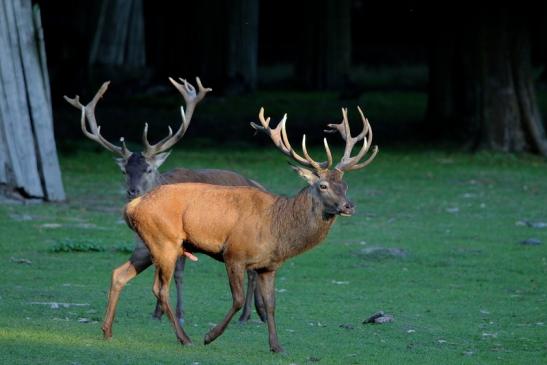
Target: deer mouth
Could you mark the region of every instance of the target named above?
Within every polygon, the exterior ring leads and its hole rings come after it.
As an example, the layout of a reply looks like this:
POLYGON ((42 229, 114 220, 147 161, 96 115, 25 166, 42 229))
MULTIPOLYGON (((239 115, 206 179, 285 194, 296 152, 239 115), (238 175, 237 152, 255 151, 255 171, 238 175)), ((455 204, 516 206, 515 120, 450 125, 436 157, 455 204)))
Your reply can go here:
POLYGON ((351 208, 347 208, 343 209, 339 209, 339 211, 337 213, 338 215, 348 217, 352 216, 355 212, 355 209, 351 208))

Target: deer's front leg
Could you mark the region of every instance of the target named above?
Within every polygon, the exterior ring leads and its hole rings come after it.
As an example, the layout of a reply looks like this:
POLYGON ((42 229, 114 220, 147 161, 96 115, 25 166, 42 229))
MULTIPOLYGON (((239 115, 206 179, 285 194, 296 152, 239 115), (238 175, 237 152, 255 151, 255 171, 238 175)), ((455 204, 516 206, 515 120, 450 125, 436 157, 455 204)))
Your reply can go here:
POLYGON ((232 306, 226 315, 224 319, 207 333, 204 338, 204 344, 206 345, 210 343, 223 333, 231 319, 238 310, 240 310, 244 303, 244 292, 243 288, 244 276, 245 271, 243 265, 226 262, 226 268, 232 294, 233 302, 232 306))
MULTIPOLYGON (((254 270, 247 270, 247 288, 244 306, 243 307, 243 311, 239 319, 239 323, 244 323, 248 321, 251 317, 252 303, 255 295, 256 287, 257 275, 254 270)), ((257 311, 258 313, 258 306, 257 311)))
POLYGON ((276 271, 263 271, 258 273, 258 283, 266 309, 270 348, 272 352, 284 352, 283 348, 280 346, 277 335, 275 319, 275 277, 276 271))

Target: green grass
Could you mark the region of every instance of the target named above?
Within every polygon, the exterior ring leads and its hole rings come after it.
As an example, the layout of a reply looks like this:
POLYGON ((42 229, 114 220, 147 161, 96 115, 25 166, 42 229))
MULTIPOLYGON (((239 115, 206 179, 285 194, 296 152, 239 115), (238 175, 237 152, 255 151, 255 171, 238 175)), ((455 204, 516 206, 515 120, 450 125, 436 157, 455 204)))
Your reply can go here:
MULTIPOLYGON (((207 347, 200 344, 206 331, 223 317, 231 302, 224 266, 205 257, 187 265, 186 280, 187 331, 196 345, 180 347, 168 322, 150 319, 154 304, 151 269, 127 285, 120 300, 113 341, 103 341, 100 328, 112 269, 129 258, 118 248, 130 246, 134 238, 119 216, 123 204, 122 177, 109 154, 84 151, 61 159, 68 200, 63 204, 24 205, 10 204, 0 205, 0 273, 0 363, 7 364, 312 364, 541 364, 547 362, 547 279, 547 230, 516 224, 520 221, 547 222, 547 167, 545 161, 532 157, 482 153, 473 155, 441 151, 394 149, 381 151, 375 162, 363 171, 347 174, 350 195, 359 210, 353 218, 339 218, 323 245, 287 262, 277 274, 277 320, 280 340, 287 353, 282 356, 268 353, 266 326, 255 322, 243 326, 233 322, 222 337, 207 347), (408 252, 408 257, 398 258, 363 254, 363 249, 375 246, 400 248, 408 252), (361 325, 363 320, 380 309, 392 315, 396 321, 382 325, 361 325), (80 303, 88 305, 56 308, 32 302, 80 303), (533 236, 544 241, 540 246, 525 246, 518 243, 533 236), (350 324, 353 329, 339 327, 350 324)), ((168 160, 165 170, 176 166, 225 168, 237 170, 263 183, 274 192, 291 194, 304 185, 288 168, 282 156, 271 147, 260 149, 219 150, 177 149, 168 160)))

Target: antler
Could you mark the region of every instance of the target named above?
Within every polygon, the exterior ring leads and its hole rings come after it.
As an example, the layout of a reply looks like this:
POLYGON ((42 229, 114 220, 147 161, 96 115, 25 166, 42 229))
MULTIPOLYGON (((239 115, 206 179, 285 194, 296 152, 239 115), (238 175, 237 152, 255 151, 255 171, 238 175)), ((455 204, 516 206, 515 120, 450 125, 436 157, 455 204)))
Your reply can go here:
POLYGON ((357 107, 363 123, 363 129, 360 134, 355 137, 351 136, 349 124, 347 116, 347 108, 342 108, 343 120, 338 124, 328 124, 329 129, 323 131, 330 133, 335 133, 337 130, 346 143, 344 153, 342 158, 335 168, 341 171, 349 171, 362 168, 368 165, 375 157, 378 152, 378 147, 374 146, 371 156, 364 162, 360 163, 359 162, 365 155, 369 151, 373 137, 371 128, 368 120, 364 115, 360 107, 357 107), (353 147, 361 140, 363 140, 363 145, 357 155, 350 158, 353 147))
POLYGON ((183 107, 180 108, 182 120, 180 127, 174 135, 170 126, 168 127, 169 131, 168 136, 152 146, 147 139, 148 125, 146 122, 143 133, 143 142, 145 149, 143 154, 150 157, 169 149, 181 139, 185 133, 190 123, 195 107, 205 96, 209 92, 213 90, 210 88, 204 88, 198 76, 196 80, 198 87, 198 93, 196 93, 196 89, 184 79, 180 78, 178 79, 183 83, 179 83, 169 77, 170 82, 179 90, 185 100, 186 106, 186 113, 183 107))
POLYGON ((110 82, 108 81, 103 83, 103 84, 91 101, 85 106, 80 103, 79 97, 77 94, 74 98, 70 98, 64 95, 64 99, 73 106, 81 111, 81 127, 85 136, 101 145, 110 151, 118 154, 124 158, 128 158, 132 153, 127 149, 123 136, 120 140, 123 145, 120 147, 113 144, 108 141, 101 135, 100 131, 101 127, 97 125, 97 122, 95 116, 95 107, 100 98, 104 95, 108 88, 110 82), (91 132, 87 130, 86 122, 85 121, 87 117, 91 132))
POLYGON ((305 166, 312 167, 320 172, 327 170, 332 166, 332 156, 326 138, 324 140, 324 144, 328 160, 323 162, 317 162, 312 159, 309 154, 306 147, 306 134, 303 135, 302 146, 304 157, 297 154, 291 146, 287 137, 286 126, 287 114, 285 114, 283 118, 274 129, 269 128, 270 118, 264 118, 264 108, 261 108, 259 114, 259 119, 262 126, 260 126, 252 122, 251 125, 255 130, 263 132, 269 136, 277 147, 286 155, 290 157, 300 164, 305 166))

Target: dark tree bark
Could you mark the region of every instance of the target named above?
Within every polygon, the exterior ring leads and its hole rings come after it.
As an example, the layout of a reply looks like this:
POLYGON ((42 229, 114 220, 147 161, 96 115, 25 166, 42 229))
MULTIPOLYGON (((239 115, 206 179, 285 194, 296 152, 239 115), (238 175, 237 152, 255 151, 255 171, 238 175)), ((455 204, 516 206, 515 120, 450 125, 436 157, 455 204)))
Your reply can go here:
POLYGON ((301 15, 302 19, 301 42, 300 56, 296 66, 296 73, 302 84, 308 88, 331 89, 342 88, 349 80, 349 74, 351 63, 351 0, 319 0, 317 1, 307 1, 307 5, 300 8, 307 12, 301 15))
POLYGON ((89 62, 91 69, 98 68, 103 77, 115 78, 120 76, 120 72, 130 72, 141 71, 146 65, 143 5, 143 0, 102 0, 95 33, 90 51, 89 62))
POLYGON ((259 0, 203 0, 196 2, 177 2, 166 4, 146 3, 147 47, 147 55, 158 79, 163 81, 168 76, 181 76, 189 78, 199 75, 208 85, 214 85, 215 94, 223 92, 237 94, 253 91, 256 87, 257 81, 258 51, 258 30, 259 0))
POLYGON ((531 44, 530 33, 525 16, 506 8, 501 7, 477 12, 474 16, 460 31, 455 54, 450 49, 450 43, 433 45, 430 63, 430 80, 428 114, 430 124, 437 122, 445 123, 449 130, 465 130, 471 148, 484 148, 507 152, 534 151, 547 157, 547 142, 535 96, 531 59, 531 44))
POLYGON ((25 198, 37 198, 55 201, 64 200, 65 196, 63 188, 53 132, 52 115, 44 47, 40 21, 39 10, 33 15, 31 1, 9 0, 0 3, 0 74, 0 188, 5 193, 25 198))
POLYGON ((258 26, 259 4, 259 0, 233 0, 229 6, 228 23, 228 48, 227 61, 228 91, 232 93, 238 94, 255 90, 257 82, 258 34, 258 26))
POLYGON ((426 115, 427 129, 431 134, 438 135, 448 126, 452 125, 456 110, 455 101, 455 91, 456 83, 454 79, 454 71, 456 66, 454 60, 456 52, 453 35, 445 33, 437 37, 431 42, 429 51, 428 100, 426 115))

